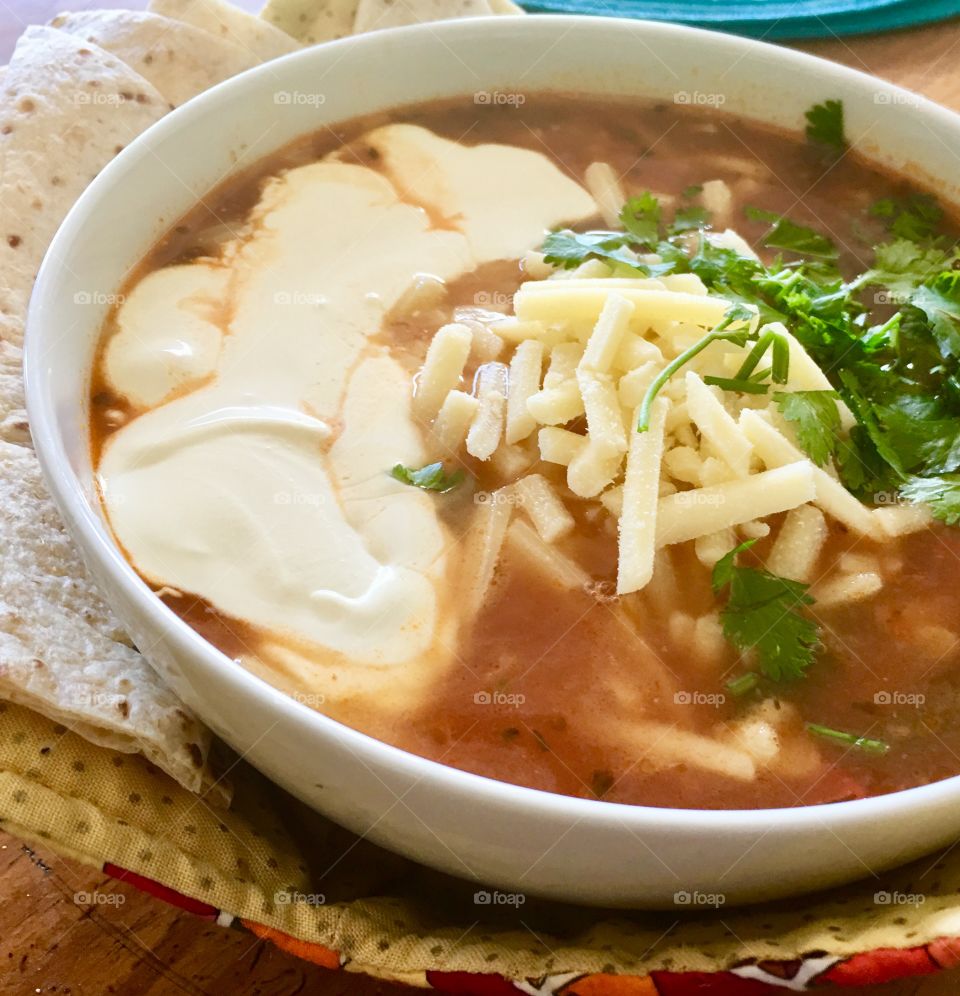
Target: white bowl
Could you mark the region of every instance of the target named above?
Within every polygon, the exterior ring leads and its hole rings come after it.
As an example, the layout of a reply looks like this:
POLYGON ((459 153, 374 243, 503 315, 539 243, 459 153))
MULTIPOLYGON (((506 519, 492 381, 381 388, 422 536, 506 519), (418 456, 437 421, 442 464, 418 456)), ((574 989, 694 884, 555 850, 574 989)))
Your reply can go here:
POLYGON ((943 199, 958 201, 955 149, 960 147, 960 117, 904 91, 825 61, 753 41, 669 25, 609 19, 537 16, 440 23, 367 35, 296 53, 230 80, 175 111, 135 141, 94 181, 64 222, 41 269, 32 301, 26 347, 27 400, 34 439, 50 489, 98 581, 145 655, 190 706, 239 753, 287 790, 352 830, 428 865, 505 890, 594 904, 672 908, 717 893, 728 903, 793 894, 861 877, 944 845, 960 832, 960 778, 871 799, 805 808, 756 811, 683 811, 575 799, 505 784, 431 762, 371 739, 301 705, 225 658, 160 602, 129 566, 110 537, 94 495, 88 440, 88 384, 95 344, 112 295, 159 236, 224 177, 303 134, 354 116, 438 98, 488 91, 560 91, 587 96, 613 95, 682 102, 722 94, 723 110, 800 131, 805 110, 816 101, 843 98, 849 136, 875 161, 927 181, 943 199))

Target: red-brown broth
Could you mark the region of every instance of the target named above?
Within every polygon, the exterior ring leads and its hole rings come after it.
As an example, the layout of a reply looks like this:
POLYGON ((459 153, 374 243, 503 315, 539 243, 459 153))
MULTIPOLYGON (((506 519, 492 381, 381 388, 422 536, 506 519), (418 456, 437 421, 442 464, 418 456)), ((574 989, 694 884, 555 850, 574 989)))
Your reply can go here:
MULTIPOLYGON (((844 551, 871 552, 902 563, 877 596, 865 602, 817 612, 826 645, 806 679, 776 688, 779 699, 796 707, 804 721, 887 739, 892 748, 882 757, 821 741, 822 764, 810 775, 790 780, 767 774, 745 783, 680 765, 654 772, 643 762, 643 747, 602 743, 604 719, 613 711, 611 682, 642 697, 652 717, 707 732, 736 718, 745 705, 724 691, 724 680, 736 671, 737 653, 730 649, 722 669, 706 673, 671 640, 666 614, 642 593, 618 602, 605 594, 563 591, 507 560, 500 567, 493 592, 455 666, 416 712, 398 717, 345 703, 326 710, 358 729, 420 755, 498 779, 565 794, 660 806, 711 808, 749 808, 811 804, 889 792, 960 773, 959 646, 929 648, 916 635, 924 624, 951 630, 960 616, 960 592, 953 582, 960 553, 960 531, 939 526, 880 548, 835 526, 820 568, 825 569, 844 551)), ((669 196, 709 179, 726 179, 739 196, 733 225, 749 239, 759 238, 765 226, 742 217, 743 204, 754 204, 815 226, 838 242, 844 267, 855 273, 870 264, 870 241, 881 233, 866 208, 879 197, 902 195, 913 188, 848 156, 830 169, 802 141, 718 113, 704 114, 671 105, 641 106, 532 95, 522 107, 455 102, 408 110, 393 116, 470 144, 488 141, 513 143, 546 153, 578 179, 591 161, 610 161, 631 193, 646 189, 669 196), (766 173, 746 183, 724 158, 745 160, 766 173)), ((379 116, 301 140, 221 188, 156 247, 133 279, 159 266, 213 251, 223 220, 240 218, 255 201, 263 178, 346 145, 346 155, 375 166, 358 135, 389 118, 379 116)), ((461 305, 506 310, 522 275, 518 262, 506 260, 452 283, 442 304, 411 316, 396 314, 382 336, 414 372, 435 329, 461 305)), ((578 534, 562 543, 608 593, 615 575, 616 547, 609 529, 574 502, 578 534)), ((257 634, 197 599, 167 599, 193 627, 232 657, 257 642, 257 634)), ((686 544, 672 555, 685 592, 679 609, 695 614, 714 606, 708 575, 686 544)), ((95 459, 116 423, 109 414, 123 408, 106 385, 98 365, 93 381, 91 441, 95 459)), ((443 515, 460 521, 471 512, 469 495, 438 496, 443 515)), ((465 461, 480 491, 494 491, 502 482, 488 465, 465 461)), ((540 469, 562 486, 562 475, 540 469)), ((755 547, 761 559, 767 540, 755 547)))

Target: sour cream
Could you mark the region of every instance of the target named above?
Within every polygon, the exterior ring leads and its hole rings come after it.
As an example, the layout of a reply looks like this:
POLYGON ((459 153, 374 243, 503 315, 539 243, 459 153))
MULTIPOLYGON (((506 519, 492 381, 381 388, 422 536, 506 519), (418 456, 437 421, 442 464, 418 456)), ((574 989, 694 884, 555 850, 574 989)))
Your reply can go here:
POLYGON ((120 310, 103 358, 106 378, 139 414, 107 439, 98 472, 110 524, 135 568, 152 584, 201 597, 225 616, 242 621, 263 636, 250 653, 262 657, 270 646, 287 648, 285 663, 300 658, 312 684, 340 696, 375 691, 397 664, 423 679, 451 660, 451 630, 442 608, 451 540, 436 514, 436 497, 393 481, 387 471, 398 462, 417 467, 429 461, 422 430, 412 417, 410 376, 375 338, 386 315, 420 274, 451 280, 495 259, 519 257, 557 223, 582 221, 597 213, 591 197, 539 153, 495 144, 469 148, 409 125, 377 129, 364 139, 381 152, 382 172, 331 158, 272 177, 238 237, 226 245, 220 257, 150 272, 132 289, 120 310))

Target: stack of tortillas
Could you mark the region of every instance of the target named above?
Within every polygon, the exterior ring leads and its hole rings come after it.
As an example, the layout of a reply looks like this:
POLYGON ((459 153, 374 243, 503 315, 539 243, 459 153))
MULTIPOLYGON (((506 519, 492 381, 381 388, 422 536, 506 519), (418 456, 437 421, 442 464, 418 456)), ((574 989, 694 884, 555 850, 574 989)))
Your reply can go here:
POLYGON ((141 753, 191 790, 202 791, 216 782, 209 769, 210 733, 164 685, 124 633, 83 566, 44 487, 31 443, 24 405, 21 364, 25 314, 36 273, 55 231, 81 192, 115 154, 168 111, 221 80, 302 46, 353 33, 418 21, 517 11, 507 0, 273 0, 260 19, 221 0, 153 0, 148 13, 110 10, 63 14, 44 27, 30 27, 20 39, 8 67, 0 69, 0 398, 0 695, 58 721, 92 741, 117 750, 141 753))

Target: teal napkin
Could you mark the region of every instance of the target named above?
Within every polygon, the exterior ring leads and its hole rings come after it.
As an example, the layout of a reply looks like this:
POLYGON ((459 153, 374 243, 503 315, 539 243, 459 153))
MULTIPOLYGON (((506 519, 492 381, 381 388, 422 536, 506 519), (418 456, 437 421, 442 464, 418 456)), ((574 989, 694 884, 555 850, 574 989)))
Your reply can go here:
POLYGON ((662 0, 656 3, 645 0, 531 0, 522 4, 528 11, 537 12, 590 14, 667 21, 699 26, 765 39, 813 38, 883 31, 914 26, 960 14, 960 0, 794 0, 741 0, 734 2, 703 0, 662 0))

